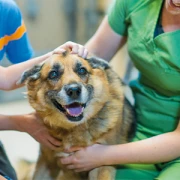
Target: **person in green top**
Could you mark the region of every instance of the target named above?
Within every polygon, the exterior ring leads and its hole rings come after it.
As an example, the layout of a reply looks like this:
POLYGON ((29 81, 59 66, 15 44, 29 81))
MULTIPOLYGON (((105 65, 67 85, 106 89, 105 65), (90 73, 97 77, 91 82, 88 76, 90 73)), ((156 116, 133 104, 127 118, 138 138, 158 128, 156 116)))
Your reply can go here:
POLYGON ((85 148, 79 147, 73 147, 68 151, 76 151, 73 155, 59 160, 64 164, 66 164, 68 169, 73 169, 77 172, 89 170, 99 166, 108 165, 120 164, 116 175, 116 179, 121 180, 180 180, 180 125, 179 121, 180 113, 180 0, 116 0, 110 9, 108 16, 106 16, 94 36, 87 42, 85 46, 89 51, 102 58, 110 60, 119 49, 127 42, 129 56, 140 73, 138 79, 130 83, 133 93, 135 101, 135 108, 137 116, 137 131, 134 138, 131 143, 116 145, 104 145, 96 144, 85 148))

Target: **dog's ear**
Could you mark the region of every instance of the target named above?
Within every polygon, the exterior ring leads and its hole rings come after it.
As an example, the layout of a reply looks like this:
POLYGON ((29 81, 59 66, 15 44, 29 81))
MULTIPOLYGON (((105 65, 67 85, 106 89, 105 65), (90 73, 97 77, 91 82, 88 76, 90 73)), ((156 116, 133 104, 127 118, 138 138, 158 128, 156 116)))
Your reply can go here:
POLYGON ((43 64, 38 64, 40 65, 36 65, 30 69, 29 69, 24 72, 23 73, 20 79, 16 84, 21 84, 25 82, 27 80, 37 80, 40 76, 40 71, 42 68, 43 64))
POLYGON ((95 68, 100 69, 106 70, 104 69, 109 69, 110 67, 109 63, 103 59, 102 59, 98 57, 92 56, 93 57, 86 58, 86 59, 91 66, 92 68, 97 69, 95 68))

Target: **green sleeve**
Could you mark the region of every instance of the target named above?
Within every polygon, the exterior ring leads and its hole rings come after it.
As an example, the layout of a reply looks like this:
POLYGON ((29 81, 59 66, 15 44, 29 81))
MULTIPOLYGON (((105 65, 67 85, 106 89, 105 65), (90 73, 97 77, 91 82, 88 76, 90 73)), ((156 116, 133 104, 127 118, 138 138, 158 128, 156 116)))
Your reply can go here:
POLYGON ((108 11, 108 20, 109 24, 113 30, 117 33, 121 35, 127 35, 127 25, 125 21, 127 15, 126 11, 127 7, 127 1, 129 0, 114 0, 114 1, 108 11))

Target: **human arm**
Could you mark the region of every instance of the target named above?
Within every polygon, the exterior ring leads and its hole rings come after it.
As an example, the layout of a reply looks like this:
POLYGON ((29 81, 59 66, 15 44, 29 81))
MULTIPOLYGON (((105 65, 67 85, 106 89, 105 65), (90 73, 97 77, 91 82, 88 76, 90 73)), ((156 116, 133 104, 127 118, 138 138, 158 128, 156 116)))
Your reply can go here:
POLYGON ((61 50, 60 48, 55 49, 55 50, 56 53, 60 53, 62 50, 63 49, 71 48, 72 52, 72 53, 77 54, 82 57, 84 58, 87 56, 88 52, 104 59, 108 61, 112 60, 111 59, 116 53, 126 42, 127 37, 126 36, 122 36, 118 34, 113 30, 109 24, 107 15, 103 20, 101 24, 96 32, 88 42, 83 46, 81 45, 70 41, 61 46, 61 50))
POLYGON ((0 175, 0 180, 7 180, 7 179, 0 175))
POLYGON ((32 136, 34 139, 43 145, 53 150, 57 148, 61 145, 61 142, 51 136, 48 131, 46 127, 43 125, 38 116, 36 113, 29 113, 31 114, 17 115, 0 115, 0 130, 13 130, 23 132, 25 132, 32 136))
POLYGON ((76 152, 71 156, 61 159, 62 164, 66 164, 69 169, 75 169, 77 172, 82 171, 86 171, 100 166, 107 165, 121 164, 136 163, 155 163, 166 162, 180 157, 180 144, 179 140, 180 136, 180 122, 174 132, 170 132, 156 136, 140 141, 117 145, 103 145, 95 144, 95 145, 83 148, 73 148, 69 151, 75 151, 79 149, 80 150, 76 152))
MULTIPOLYGON (((107 15, 103 20, 101 24, 96 32, 92 37, 85 45, 84 48, 82 45, 72 42, 68 42, 61 46, 62 48, 66 49, 69 47, 71 48, 73 53, 77 54, 82 57, 86 57, 89 51, 89 53, 91 53, 108 61, 112 60, 111 59, 116 53, 126 42, 127 38, 126 36, 122 36, 118 34, 113 30, 109 24, 107 15)), ((55 51, 58 53, 60 52, 58 47, 55 51)))
POLYGON ((55 49, 54 53, 61 53, 63 48, 64 49, 70 48, 72 51, 72 53, 77 54, 82 57, 85 58, 89 52, 108 61, 112 60, 111 59, 116 53, 126 42, 127 37, 126 36, 122 36, 116 33, 110 26, 108 21, 108 17, 106 16, 103 20, 101 24, 96 32, 88 42, 83 46, 81 45, 70 41, 61 46, 61 48, 59 48, 55 49))
POLYGON ((111 59, 122 46, 126 43, 127 37, 118 34, 113 30, 109 24, 107 15, 103 20, 101 24, 96 32, 92 37, 85 45, 89 52, 95 54, 95 55, 104 59, 108 61, 112 60, 111 59))
POLYGON ((51 52, 48 53, 39 57, 34 58, 29 60, 28 61, 13 65, 12 65, 8 67, 4 67, 0 66, 1 77, 0 78, 0 89, 3 90, 12 90, 22 86, 22 85, 15 84, 17 83, 17 82, 20 78, 22 74, 25 70, 30 68, 36 64, 37 64, 43 61, 47 58, 53 53, 51 52))
POLYGON ((60 46, 54 50, 44 55, 28 60, 28 61, 13 65, 12 65, 8 67, 4 67, 0 66, 0 70, 1 74, 0 79, 0 89, 3 90, 12 90, 20 87, 24 85, 22 84, 17 84, 17 82, 20 78, 22 74, 25 70, 29 69, 36 64, 38 64, 42 62, 54 53, 63 53, 61 52, 69 48, 71 51, 71 53, 73 53, 77 54, 82 57, 86 57, 88 53, 87 49, 83 46, 79 44, 74 43, 69 41, 60 46))

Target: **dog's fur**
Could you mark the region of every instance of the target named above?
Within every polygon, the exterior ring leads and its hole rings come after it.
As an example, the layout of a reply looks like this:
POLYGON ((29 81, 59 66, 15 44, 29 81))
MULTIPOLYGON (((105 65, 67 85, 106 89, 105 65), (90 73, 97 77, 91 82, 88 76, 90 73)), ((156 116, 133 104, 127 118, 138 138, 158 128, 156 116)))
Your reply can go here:
POLYGON ((115 167, 111 166, 104 166, 93 170, 88 173, 76 173, 73 171, 68 169, 57 160, 59 155, 72 146, 88 146, 95 143, 108 144, 116 144, 128 142, 129 139, 134 129, 134 116, 133 109, 124 97, 123 85, 117 74, 113 71, 107 62, 101 59, 93 57, 85 59, 69 53, 69 50, 61 54, 54 54, 43 63, 35 66, 31 69, 26 71, 22 76, 21 83, 27 82, 28 94, 29 101, 32 106, 37 112, 42 119, 43 123, 47 126, 51 134, 56 138, 62 141, 62 147, 57 152, 41 146, 41 150, 37 164, 34 179, 39 180, 52 179, 65 180, 94 179, 105 180, 114 179, 115 173, 115 167))

